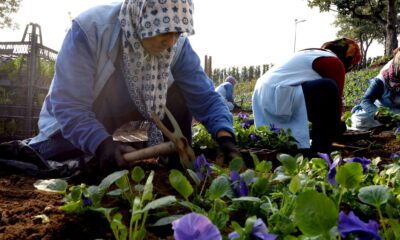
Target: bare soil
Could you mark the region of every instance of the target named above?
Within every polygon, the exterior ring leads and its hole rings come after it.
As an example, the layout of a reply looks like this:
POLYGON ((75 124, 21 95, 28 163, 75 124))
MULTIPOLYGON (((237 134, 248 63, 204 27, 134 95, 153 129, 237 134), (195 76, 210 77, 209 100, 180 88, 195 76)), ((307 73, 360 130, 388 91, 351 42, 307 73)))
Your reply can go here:
MULTIPOLYGON (((89 213, 81 215, 69 215, 58 209, 63 203, 61 195, 49 193, 37 190, 33 187, 33 183, 38 179, 16 173, 11 173, 0 169, 0 239, 4 240, 37 239, 48 240, 55 239, 59 240, 76 239, 113 239, 112 234, 107 221, 102 217, 94 213, 89 213), (47 223, 43 223, 40 219, 34 217, 44 213, 51 220, 47 223)), ((371 159, 380 156, 384 162, 389 162, 391 153, 400 153, 400 142, 396 140, 393 131, 376 131, 364 136, 347 136, 339 142, 335 143, 335 147, 342 152, 342 156, 363 156, 371 159)), ((154 182, 155 187, 154 191, 160 196, 172 194, 177 195, 168 182, 169 169, 162 167, 155 161, 149 161, 141 164, 144 169, 148 171, 151 169, 155 171, 155 177, 154 182)), ((172 233, 171 229, 165 229, 161 231, 159 229, 149 233, 148 239, 169 239, 168 234, 172 233)), ((96 179, 90 178, 88 184, 98 184, 101 179, 96 179)))

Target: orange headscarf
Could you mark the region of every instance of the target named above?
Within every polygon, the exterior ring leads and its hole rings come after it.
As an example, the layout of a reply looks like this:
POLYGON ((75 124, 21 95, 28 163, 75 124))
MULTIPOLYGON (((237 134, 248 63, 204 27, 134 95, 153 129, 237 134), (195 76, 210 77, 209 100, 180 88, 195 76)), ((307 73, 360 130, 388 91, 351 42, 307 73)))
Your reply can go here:
POLYGON ((337 56, 343 63, 347 72, 349 71, 360 62, 361 58, 361 53, 359 45, 353 40, 346 38, 341 38, 336 40, 324 43, 321 48, 330 50, 337 55, 337 56))

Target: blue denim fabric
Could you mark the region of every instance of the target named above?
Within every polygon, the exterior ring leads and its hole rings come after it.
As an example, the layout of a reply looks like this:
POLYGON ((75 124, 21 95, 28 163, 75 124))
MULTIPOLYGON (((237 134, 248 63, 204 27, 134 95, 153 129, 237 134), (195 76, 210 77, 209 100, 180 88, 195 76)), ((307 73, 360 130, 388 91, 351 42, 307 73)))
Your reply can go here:
POLYGON ((62 136, 61 132, 57 132, 56 134, 52 136, 48 139, 42 142, 31 144, 30 145, 33 149, 37 151, 43 159, 48 160, 52 160, 61 161, 73 158, 82 156, 84 153, 80 150, 75 147, 67 140, 62 136))
POLYGON ((374 78, 370 80, 370 84, 368 88, 364 94, 362 99, 360 105, 368 115, 373 118, 378 107, 374 104, 377 99, 381 99, 384 93, 384 85, 383 81, 377 78, 374 78))

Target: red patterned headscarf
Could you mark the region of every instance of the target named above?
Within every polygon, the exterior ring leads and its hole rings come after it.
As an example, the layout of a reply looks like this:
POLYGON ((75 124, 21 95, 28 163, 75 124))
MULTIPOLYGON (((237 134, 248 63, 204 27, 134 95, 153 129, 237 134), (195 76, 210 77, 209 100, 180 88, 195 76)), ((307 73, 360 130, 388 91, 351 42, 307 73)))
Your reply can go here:
POLYGON ((341 38, 336 40, 324 43, 321 48, 330 50, 331 51, 337 55, 337 56, 343 63, 347 72, 349 71, 356 66, 360 62, 361 58, 361 53, 359 45, 353 40, 346 38, 341 38))
POLYGON ((392 101, 394 100, 397 94, 400 94, 400 51, 398 51, 395 55, 392 62, 389 67, 389 68, 383 71, 382 73, 385 83, 389 89, 390 91, 390 97, 392 101))

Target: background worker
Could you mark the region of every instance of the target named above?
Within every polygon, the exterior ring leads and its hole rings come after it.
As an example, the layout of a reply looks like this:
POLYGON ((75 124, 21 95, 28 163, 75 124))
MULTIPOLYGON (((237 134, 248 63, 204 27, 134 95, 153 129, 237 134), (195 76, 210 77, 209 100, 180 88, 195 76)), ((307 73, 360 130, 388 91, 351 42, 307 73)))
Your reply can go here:
POLYGON ((358 44, 350 39, 343 38, 324 43, 321 48, 316 48, 300 50, 284 62, 273 67, 257 80, 252 98, 254 119, 256 127, 273 124, 279 128, 290 129, 293 137, 298 141, 297 146, 302 149, 311 149, 322 152, 330 152, 332 142, 341 130, 342 97, 346 73, 359 63, 361 56, 358 44), (308 122, 312 122, 311 133, 309 127, 308 122), (310 137, 313 141, 310 147, 310 137))
POLYGON ((237 80, 232 76, 228 76, 225 80, 225 82, 219 85, 215 90, 217 92, 223 97, 225 103, 228 107, 231 112, 235 107, 238 107, 234 100, 234 88, 237 82, 237 80))
POLYGON ((365 92, 361 100, 361 103, 355 106, 352 110, 351 122, 352 122, 350 129, 361 130, 366 130, 386 124, 391 121, 391 117, 386 115, 379 111, 380 106, 388 108, 391 113, 395 114, 400 113, 400 52, 396 51, 394 57, 383 67, 378 75, 370 80, 368 89, 365 92))

